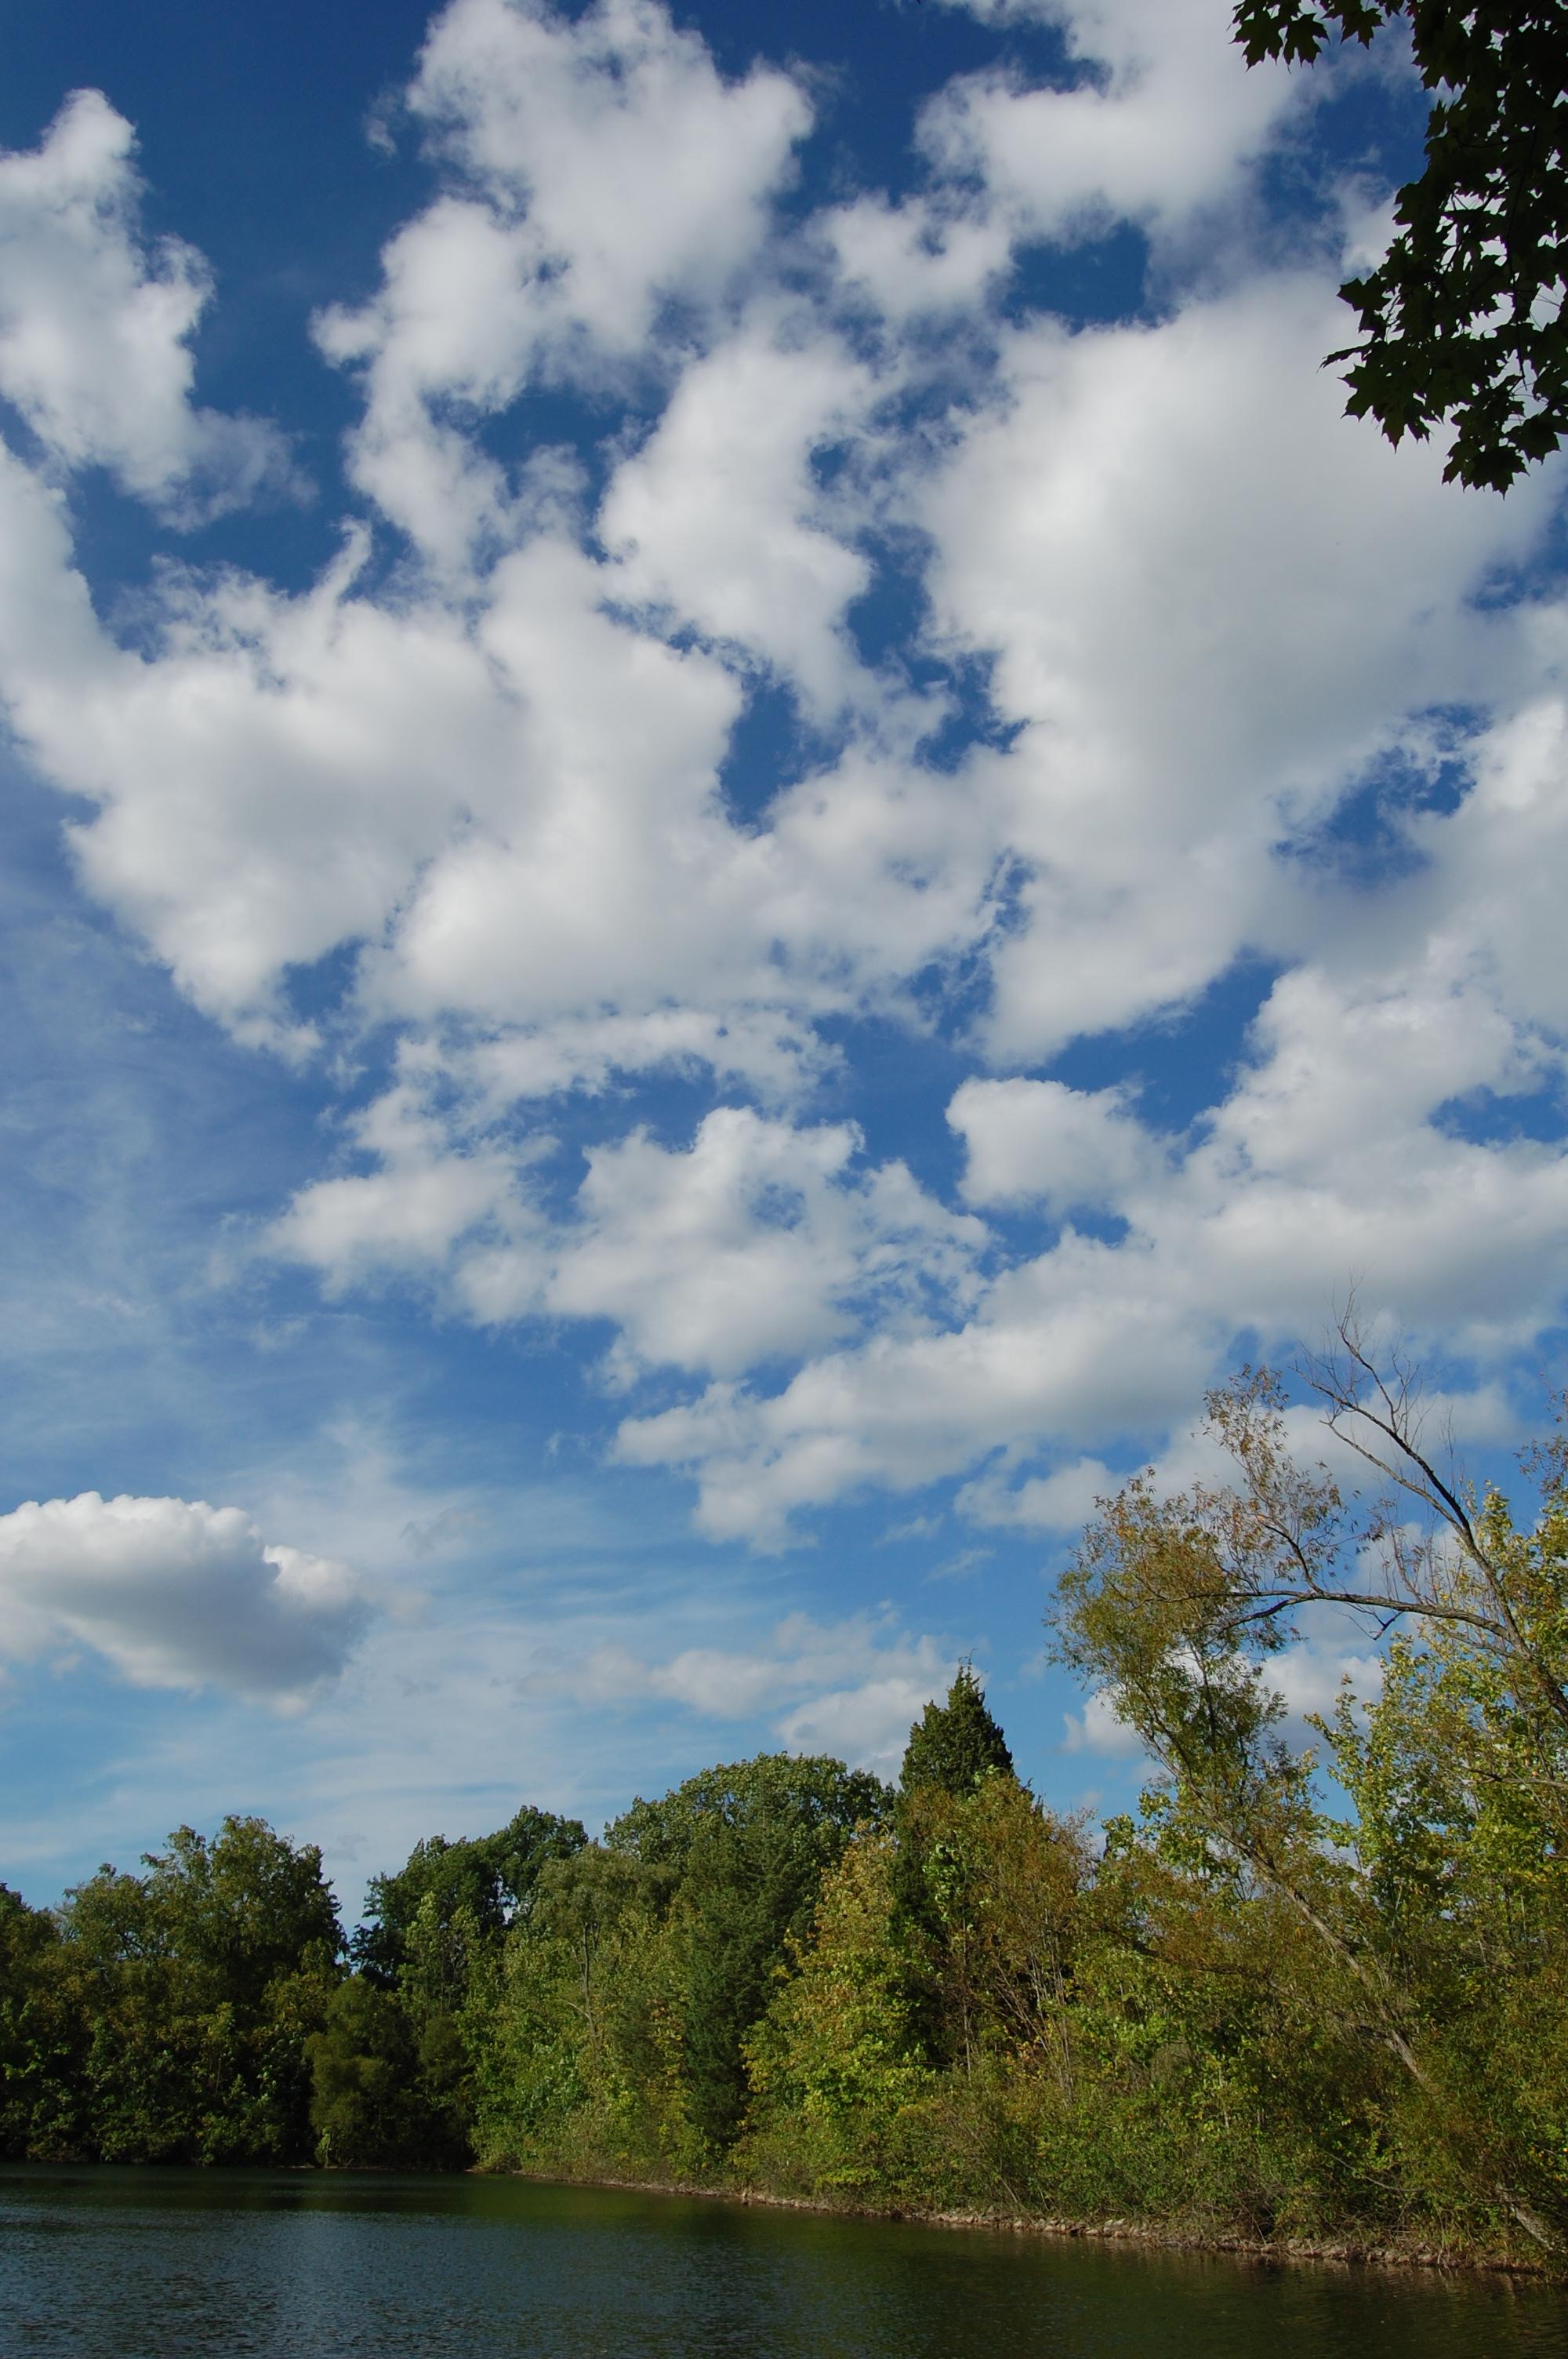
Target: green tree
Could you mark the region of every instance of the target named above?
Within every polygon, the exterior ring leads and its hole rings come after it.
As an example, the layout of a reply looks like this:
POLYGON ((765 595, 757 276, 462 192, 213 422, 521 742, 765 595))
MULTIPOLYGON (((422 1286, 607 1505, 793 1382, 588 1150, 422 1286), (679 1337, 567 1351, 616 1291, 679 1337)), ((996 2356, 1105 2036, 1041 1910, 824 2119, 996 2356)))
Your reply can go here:
POLYGON ((969 1793, 987 1774, 1013 1775, 1013 1760, 1000 1728, 986 1704, 984 1691, 970 1663, 960 1664, 944 1703, 927 1702, 921 1719, 913 1725, 900 1771, 899 1792, 903 1800, 923 1787, 932 1787, 955 1796, 969 1793))
POLYGON ((67 1969, 57 1921, 49 1912, 30 1908, 18 1895, 0 1884, 0 2155, 38 2159, 64 2159, 85 2150, 90 2141, 85 2114, 84 2071, 90 2030, 87 2013, 67 1969))
POLYGON ((324 2166, 341 2168, 414 2168, 453 2159, 439 2117, 427 2103, 414 2027, 396 1995, 355 1974, 335 1990, 323 2024, 306 2043, 311 2078, 310 2124, 315 2136, 315 2158, 324 2166))
POLYGON ((679 2095, 674 2054, 676 2035, 668 1989, 668 1911, 677 1879, 674 1868, 591 1843, 570 1858, 548 1863, 538 1879, 534 1905, 514 1926, 504 1945, 494 2006, 475 2060, 478 2151, 486 2162, 602 2175, 636 2175, 687 2164, 678 2126, 679 2095))
POLYGON ((245 2009, 256 2009, 274 1977, 295 1969, 314 1946, 336 1957, 342 1941, 333 1894, 321 1876, 321 1851, 312 1843, 296 1847, 259 1818, 231 1815, 211 1843, 186 1826, 170 1834, 168 1852, 144 1859, 149 1874, 143 1881, 148 1919, 161 1946, 193 1967, 210 1974, 228 2003, 245 2009))
POLYGON ((607 1831, 607 1846, 675 1875, 664 1944, 672 2060, 695 2158, 721 2158, 741 2127, 748 2099, 744 2041, 767 2005, 773 1977, 791 1938, 805 1934, 823 1883, 858 1828, 885 1822, 891 1799, 881 1779, 827 1756, 799 1758, 781 1753, 704 1772, 657 1802, 639 1801, 607 1831))
POLYGON ((1535 1694, 1511 1692, 1497 1664, 1463 1626, 1445 1625, 1423 1643, 1405 1637, 1392 1646, 1377 1704, 1358 1714, 1345 1698, 1329 1728, 1336 1772, 1354 1806, 1343 1833, 1366 1880, 1383 1958, 1416 2017, 1420 2049, 1431 2069, 1404 2108, 1406 2138, 1427 2181, 1462 2179, 1492 2187, 1506 2208, 1555 2224, 1568 2244, 1568 1743, 1535 1694))
POLYGON ((501 1956, 508 1928, 527 1919, 542 1874, 551 1865, 574 1859, 587 1841, 581 1823, 524 1805, 502 1829, 483 1837, 453 1841, 438 1836, 418 1843, 402 1870, 370 1880, 365 1923, 357 1930, 351 1949, 361 1973, 384 1992, 395 1994, 413 2044, 411 2113, 397 2136, 416 2138, 427 2160, 457 2163, 470 2158, 476 2132, 479 2059, 495 2035, 494 2017, 502 1983, 501 1956))
POLYGON ((986 1780, 1013 1777, 1012 1756, 971 1664, 960 1664, 943 1704, 929 1701, 911 1731, 901 1767, 894 1820, 899 1846, 892 1869, 896 1936, 905 1962, 909 2008, 924 2049, 934 2060, 952 2061, 955 2039, 961 2053, 967 2047, 967 2031, 944 2001, 950 1963, 941 1886, 947 1872, 942 1802, 972 1796, 986 1780))
POLYGON ((1331 362, 1348 361, 1349 415, 1373 417, 1391 441, 1425 438, 1446 420, 1454 428, 1444 479, 1505 491, 1526 467, 1558 448, 1568 427, 1568 327, 1563 303, 1568 266, 1568 6, 1563 0, 1238 0, 1233 26, 1249 65, 1267 58, 1313 63, 1334 35, 1366 45, 1397 19, 1406 20, 1422 82, 1432 93, 1422 175, 1397 193, 1396 235, 1380 265, 1339 289, 1357 317, 1360 341, 1330 355, 1331 362))
POLYGON ((452 1841, 439 1835, 419 1842, 401 1870, 370 1879, 364 1921, 352 1937, 351 1954, 359 1969, 390 1987, 404 1966, 408 1934, 427 1901, 433 1905, 438 1922, 445 1928, 465 1912, 481 1942, 497 1942, 516 1916, 527 1908, 542 1869, 550 1861, 571 1857, 588 1840, 579 1821, 524 1806, 504 1827, 487 1836, 452 1841))
POLYGON ((789 1945, 793 1972, 779 1981, 766 2013, 745 2042, 753 2107, 743 2155, 767 2179, 794 2191, 885 2195, 899 2177, 897 2159, 905 2119, 931 2094, 935 2079, 923 2051, 910 2003, 908 1978, 895 1937, 894 1844, 890 1830, 871 1830, 849 1846, 824 1885, 810 1928, 789 1945))
POLYGON ((684 1875, 694 1845, 709 1838, 716 1821, 736 1828, 764 1821, 787 1821, 824 1866, 837 1859, 846 1839, 860 1824, 884 1822, 892 1800, 885 1785, 871 1772, 850 1769, 832 1756, 798 1756, 780 1753, 703 1771, 654 1801, 639 1799, 605 1831, 606 1848, 684 1875))
POLYGON ((164 1854, 146 1854, 143 1877, 105 1868, 70 1893, 58 1919, 61 1940, 56 1969, 73 1992, 87 2035, 81 2074, 82 2141, 86 2150, 111 2160, 297 2160, 309 2151, 308 2088, 303 2049, 335 1985, 341 1931, 317 1847, 293 1845, 259 1819, 230 1817, 211 1843, 187 1827, 176 1830, 164 1854))
POLYGON ((1145 1476, 1104 1503, 1062 1585, 1054 1623, 1059 1653, 1107 1693, 1167 1772, 1157 1807, 1166 1852, 1284 1902, 1316 1942, 1322 2008, 1343 2028, 1357 2026, 1399 2062, 1416 2118, 1476 2220, 1489 2203, 1539 2244, 1562 2250, 1568 2223, 1568 2187, 1505 2122, 1453 2047, 1467 1964, 1496 1984, 1501 1926, 1546 1917, 1550 1989, 1563 1983, 1563 1919, 1540 1897, 1544 1859, 1562 1848, 1568 1778, 1568 1506, 1560 1451, 1541 1455, 1541 1499, 1531 1528, 1519 1529, 1499 1494, 1472 1500, 1422 1446, 1418 1391, 1408 1375, 1379 1375, 1347 1321, 1337 1352, 1313 1371, 1335 1427, 1390 1481, 1398 1503, 1346 1501, 1325 1472, 1300 1467, 1286 1446, 1283 1394, 1267 1375, 1247 1375, 1210 1400, 1210 1425, 1237 1462, 1238 1484, 1161 1499, 1145 1476), (1314 1784, 1313 1758, 1281 1740, 1282 1706, 1264 1670, 1305 1609, 1332 1606, 1403 1631, 1382 1699, 1364 1705, 1367 1734, 1347 1706, 1332 1729, 1340 1777, 1357 1809, 1349 1821, 1329 1813, 1314 1784), (1480 1919, 1454 1903, 1478 1878, 1487 1901, 1480 1919))

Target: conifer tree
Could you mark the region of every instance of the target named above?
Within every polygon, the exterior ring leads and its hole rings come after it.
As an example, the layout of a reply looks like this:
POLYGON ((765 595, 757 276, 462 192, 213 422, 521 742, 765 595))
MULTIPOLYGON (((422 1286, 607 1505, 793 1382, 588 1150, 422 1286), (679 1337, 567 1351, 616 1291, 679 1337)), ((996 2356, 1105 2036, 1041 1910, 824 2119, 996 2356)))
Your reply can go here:
POLYGON ((961 1662, 944 1704, 928 1702, 920 1721, 913 1724, 900 1775, 900 1798, 905 1801, 919 1788, 932 1786, 957 1798, 970 1793, 988 1772, 1014 1775, 1013 1760, 1000 1727, 986 1704, 984 1690, 970 1662, 961 1662))
POLYGON ((1014 1776, 1012 1756, 971 1663, 961 1662, 944 1703, 929 1702, 913 1727, 902 1765, 894 1816, 897 1847, 892 1879, 895 1939, 902 1954, 908 2024, 918 2051, 933 2062, 951 2061, 952 2041, 943 2003, 946 1951, 944 1911, 932 1886, 932 1874, 941 1875, 943 1843, 938 1829, 951 1804, 972 1797, 989 1776, 1014 1776))

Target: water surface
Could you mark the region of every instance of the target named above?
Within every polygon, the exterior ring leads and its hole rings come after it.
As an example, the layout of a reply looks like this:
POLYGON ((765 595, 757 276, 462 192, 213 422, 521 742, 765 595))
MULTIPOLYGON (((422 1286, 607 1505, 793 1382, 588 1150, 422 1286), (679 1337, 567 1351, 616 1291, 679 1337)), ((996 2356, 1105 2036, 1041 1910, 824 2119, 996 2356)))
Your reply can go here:
POLYGON ((77 2359, 1562 2359, 1568 2347, 1568 2307, 1558 2292, 1504 2282, 1346 2269, 1289 2268, 971 2231, 952 2231, 503 2180, 0 2166, 0 2354, 77 2359))

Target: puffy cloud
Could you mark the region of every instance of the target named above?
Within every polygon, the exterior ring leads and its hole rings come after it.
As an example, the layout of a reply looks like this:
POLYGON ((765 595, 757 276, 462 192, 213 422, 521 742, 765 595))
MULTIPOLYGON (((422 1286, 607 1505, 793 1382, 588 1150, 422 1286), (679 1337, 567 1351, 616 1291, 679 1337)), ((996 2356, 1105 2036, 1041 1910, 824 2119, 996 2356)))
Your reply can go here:
POLYGON ((318 1180, 297 1196, 274 1228, 272 1241, 279 1256, 314 1267, 333 1294, 357 1280, 394 1273, 431 1275, 444 1271, 457 1242, 481 1233, 488 1244, 503 1238, 514 1272, 533 1222, 528 1206, 519 1198, 514 1164, 491 1149, 457 1153, 423 1110, 416 1090, 406 1082, 372 1104, 353 1126, 355 1145, 376 1160, 375 1169, 318 1180))
POLYGON ((505 205, 525 211, 535 269, 530 292, 558 342, 639 355, 665 302, 717 302, 759 248, 792 148, 811 126, 806 97, 787 73, 759 63, 744 80, 726 84, 699 36, 678 28, 651 0, 601 0, 573 17, 530 0, 456 0, 435 21, 406 103, 429 128, 436 149, 505 205))
POLYGON ((801 1128, 736 1106, 706 1116, 688 1148, 666 1149, 643 1133, 593 1149, 569 1218, 550 1221, 518 1190, 517 1157, 481 1144, 456 1153, 407 1082, 375 1103, 354 1126, 355 1144, 378 1158, 374 1170, 319 1180, 299 1194, 270 1235, 274 1252, 317 1267, 333 1291, 366 1276, 450 1274, 459 1301, 481 1319, 513 1319, 532 1309, 615 1322, 619 1336, 610 1372, 626 1381, 643 1364, 731 1374, 774 1357, 795 1359, 856 1329, 871 1310, 890 1326, 920 1327, 971 1286, 970 1263, 984 1236, 977 1220, 951 1212, 918 1187, 902 1163, 851 1169, 860 1141, 852 1125, 801 1128))
POLYGON ((98 817, 73 826, 72 840, 86 884, 147 940, 196 1004, 239 1029, 287 1037, 277 997, 287 968, 313 962, 344 941, 378 932, 415 874, 458 822, 465 771, 505 772, 514 733, 512 718, 456 615, 383 606, 352 593, 360 543, 308 593, 294 600, 243 578, 172 584, 160 649, 148 658, 120 648, 94 617, 55 506, 26 471, 0 452, 0 665, 14 723, 38 764, 59 786, 99 805, 98 817))
POLYGON ((785 1007, 749 1007, 741 1002, 719 1011, 690 1006, 650 1007, 644 1011, 564 1016, 533 1028, 513 1028, 447 1051, 448 1068, 461 1071, 481 1103, 498 1114, 510 1106, 574 1090, 600 1094, 614 1077, 669 1071, 688 1076, 710 1073, 720 1087, 742 1083, 768 1103, 788 1103, 807 1093, 841 1061, 798 1012, 785 1007))
POLYGON ((243 1510, 174 1498, 114 1497, 89 1492, 73 1498, 27 1503, 0 1517, 0 1592, 6 1603, 10 1652, 24 1656, 72 1642, 89 1646, 139 1687, 194 1689, 212 1685, 282 1705, 297 1703, 320 1683, 338 1675, 370 1618, 371 1603, 362 1582, 346 1564, 268 1542, 243 1510))
POLYGON ((1081 1205, 1117 1208, 1129 1190, 1150 1171, 1154 1158, 1153 1144, 1137 1122, 1123 1091, 1078 1092, 1058 1082, 1014 1079, 965 1082, 947 1106, 947 1123, 965 1138, 968 1157, 961 1190, 967 1201, 981 1205, 1035 1201, 1060 1213, 1081 1205))
POLYGON ((620 470, 601 511, 601 530, 621 563, 622 595, 670 607, 676 619, 776 667, 816 710, 829 713, 845 699, 857 666, 838 634, 845 607, 868 585, 869 567, 844 541, 858 519, 812 482, 808 463, 814 448, 843 440, 862 425, 875 388, 866 373, 833 342, 780 339, 766 315, 752 315, 736 335, 686 370, 655 431, 641 452, 620 470))
POLYGON ((809 1361, 778 1394, 719 1382, 690 1403, 623 1421, 617 1448, 628 1462, 685 1466, 700 1480, 699 1523, 716 1538, 745 1536, 769 1547, 785 1539, 793 1515, 876 1485, 907 1493, 966 1470, 997 1451, 1166 1428, 1194 1399, 1213 1363, 1224 1313, 1197 1308, 1185 1288, 1163 1287, 1145 1248, 1115 1249, 1069 1233, 1059 1247, 996 1278, 964 1324, 913 1335, 874 1332, 858 1345, 809 1361))
POLYGON ((895 330, 935 315, 971 310, 984 300, 989 285, 1011 265, 1012 243, 1006 223, 986 208, 943 195, 911 198, 897 205, 880 194, 867 194, 828 212, 816 227, 848 292, 865 301, 895 330))
POLYGON ((831 1691, 795 1707, 779 1723, 779 1732, 790 1752, 830 1755, 872 1769, 891 1780, 895 1775, 908 1743, 910 1732, 927 1702, 942 1695, 957 1666, 947 1660, 936 1670, 910 1675, 892 1674, 831 1691))
POLYGON ((1568 1161, 1559 1147, 1524 1137, 1477 1142, 1440 1119, 1451 1097, 1487 1086, 1505 1095, 1529 1087, 1556 1067, 1485 991, 1449 973, 1442 938, 1417 968, 1358 977, 1302 967, 1281 979, 1257 1020, 1258 1057, 1213 1118, 1210 1138, 1189 1158, 1183 1181, 1145 1213, 1166 1262, 1183 1266, 1187 1286, 1230 1304, 1236 1322, 1275 1335, 1309 1327, 1357 1272, 1376 1270, 1379 1298, 1419 1332, 1479 1346, 1536 1333, 1567 1279, 1568 1161))
POLYGON ((929 104, 921 130, 928 153, 949 175, 979 177, 1017 236, 1068 241, 1102 232, 1121 218, 1165 229, 1236 194, 1242 169, 1264 150, 1282 116, 1319 97, 1323 82, 1270 66, 1249 70, 1233 40, 1228 9, 1218 0, 1169 0, 1155 9, 1130 0, 956 0, 977 15, 997 20, 1033 16, 1061 26, 1076 77, 1068 87, 1027 87, 1004 70, 959 78, 929 104))
MULTIPOLYGON (((1464 883, 1442 863, 1380 898, 1357 967, 1350 941, 1340 973, 1303 964, 1284 974, 1265 1000, 1235 1083, 1194 1134, 1158 1157, 1116 1102, 1025 1081, 965 1084, 959 1126, 980 1142, 986 1195, 1011 1201, 1049 1167, 1052 1137, 1065 1135, 1068 1158, 1098 1158, 1098 1201, 1129 1223, 1118 1245, 1065 1231, 1052 1246, 989 1275, 955 1324, 903 1337, 888 1331, 812 1358, 777 1393, 721 1382, 692 1401, 625 1421, 619 1447, 633 1462, 686 1465, 700 1479, 702 1521, 716 1535, 780 1539, 792 1515, 875 1484, 907 1491, 1004 1454, 961 1494, 961 1505, 981 1523, 1071 1529, 1113 1484, 1094 1451, 1040 1473, 1029 1461, 1116 1439, 1140 1448, 1187 1416, 1241 1332, 1274 1352, 1318 1331, 1358 1273, 1375 1272, 1377 1299, 1417 1338, 1443 1338, 1488 1362, 1522 1347, 1553 1318, 1568 1287, 1568 1159, 1557 1143, 1468 1136, 1446 1114, 1467 1092, 1525 1093, 1561 1073, 1561 1050, 1511 1015, 1466 928, 1464 883), (1390 936, 1412 953, 1403 968, 1390 959, 1390 936)), ((1088 1182, 1075 1175, 1059 1191, 1067 1202, 1088 1182)))
MULTIPOLYGON (((776 1394, 720 1383, 689 1403, 625 1421, 619 1448, 632 1461, 687 1466, 700 1480, 702 1521, 715 1535, 779 1540, 792 1515, 876 1484, 908 1491, 1003 1452, 1001 1466, 968 1487, 959 1502, 981 1522, 1071 1529, 1088 1513, 1107 1470, 1094 1455, 1041 1475, 1027 1467, 1035 1452, 1161 1435, 1191 1412, 1238 1334, 1249 1332, 1273 1352, 1319 1330, 1358 1272, 1376 1271, 1377 1297, 1417 1338, 1444 1338, 1487 1359, 1520 1348, 1553 1318, 1568 1285, 1568 1158, 1551 1144, 1471 1142, 1431 1120, 1463 1063, 1465 1006, 1390 996, 1368 1006, 1304 970, 1284 979, 1258 1025, 1259 1059, 1185 1158, 1121 1198, 1130 1233, 1114 1246, 1065 1231, 1056 1245, 993 1277, 961 1325, 910 1337, 885 1332, 810 1361, 776 1394), (1411 1082, 1424 1028, 1436 1045, 1432 1069, 1411 1082), (1379 1110, 1357 1116, 1356 1091, 1379 1110)), ((1511 1060, 1509 1030, 1483 1011, 1496 1048, 1511 1060)))
POLYGON ((873 1303, 879 1322, 925 1324, 925 1305, 964 1287, 980 1224, 948 1212, 894 1163, 856 1177, 847 1169, 860 1141, 849 1125, 804 1130, 725 1107, 705 1118, 688 1152, 668 1152, 643 1135, 593 1153, 579 1201, 584 1229, 564 1243, 547 1296, 552 1308, 579 1315, 613 1317, 630 1352, 644 1361, 731 1375, 774 1356, 799 1357, 852 1330, 873 1303))
POLYGON ((1035 1474, 1011 1485, 995 1474, 966 1484, 957 1495, 958 1508, 979 1525, 1066 1532, 1077 1531, 1090 1520, 1098 1499, 1110 1496, 1119 1488, 1119 1479, 1104 1461, 1086 1454, 1043 1475, 1035 1474))
POLYGON ((1006 753, 977 756, 977 788, 1005 799, 1004 836, 1023 866, 1021 920, 997 946, 988 1046, 998 1064, 1046 1059, 1077 1034, 1121 1027, 1191 999, 1250 943, 1304 944, 1324 926, 1324 900, 1278 853, 1282 840, 1311 831, 1415 711, 1509 693, 1528 628, 1516 614, 1479 614, 1469 602, 1491 571, 1529 552, 1552 495, 1543 480, 1517 503, 1440 490, 1441 452, 1390 449, 1374 430, 1348 421, 1318 359, 1336 332, 1330 296, 1314 278, 1261 275, 1223 299, 1193 300, 1162 323, 1068 334, 1050 322, 1018 332, 1002 352, 996 399, 915 499, 935 550, 929 582, 943 639, 995 653, 995 698, 1022 732, 1006 753))
POLYGON ((592 380, 647 364, 649 341, 665 312, 702 316, 722 299, 760 245, 793 147, 810 124, 806 100, 787 75, 761 66, 739 84, 722 82, 704 44, 645 0, 602 0, 575 17, 527 0, 455 0, 434 24, 406 102, 455 183, 387 246, 381 292, 359 311, 328 310, 317 325, 327 355, 366 371, 367 414, 353 448, 359 483, 432 560, 449 569, 511 538, 516 511, 504 473, 450 418, 453 408, 469 420, 505 408, 534 377, 592 380))
MULTIPOLYGON (((1469 749, 1472 783, 1463 800, 1451 814, 1419 813, 1406 822, 1411 847, 1429 864, 1422 913, 1448 943, 1454 968, 1476 989, 1495 995, 1496 1005, 1532 1034, 1568 1035, 1568 980, 1552 921, 1552 884, 1558 863, 1568 855, 1568 703, 1561 685, 1568 660, 1568 604, 1545 602, 1526 617, 1522 693, 1508 700, 1469 749)), ((1539 1047, 1527 1036, 1517 1058, 1498 1043, 1492 1087, 1509 1071, 1526 1076, 1539 1047)), ((1475 1077, 1475 1051, 1465 1059, 1475 1077)))
POLYGON ((385 1011, 423 1019, 452 1009, 493 1022, 645 1010, 708 986, 756 963, 744 934, 743 853, 716 800, 716 773, 741 700, 736 682, 710 658, 676 650, 606 611, 600 571, 583 554, 553 537, 538 540, 498 567, 475 650, 490 674, 484 705, 509 741, 499 762, 481 748, 461 789, 469 815, 427 866, 366 977, 366 995, 385 1011))
POLYGON ((193 248, 172 237, 147 247, 139 229, 140 184, 132 161, 133 128, 96 90, 72 93, 36 150, 0 154, 0 395, 15 406, 60 469, 105 466, 130 493, 151 501, 176 522, 190 522, 242 502, 267 480, 287 481, 287 453, 276 431, 254 419, 228 418, 191 405, 194 366, 189 342, 211 290, 206 265, 193 248))

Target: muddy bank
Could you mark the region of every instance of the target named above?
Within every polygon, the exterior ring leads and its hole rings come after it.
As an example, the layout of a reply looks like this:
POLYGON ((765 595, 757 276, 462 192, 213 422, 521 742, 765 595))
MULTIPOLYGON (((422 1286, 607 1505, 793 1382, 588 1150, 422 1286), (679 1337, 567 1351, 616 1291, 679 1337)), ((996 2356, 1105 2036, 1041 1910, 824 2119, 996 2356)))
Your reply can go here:
POLYGON ((598 2175, 564 2178, 557 2173, 514 2171, 499 2174, 543 2184, 570 2185, 867 2220, 1069 2240, 1119 2243, 1149 2248, 1226 2256, 1258 2263, 1438 2271, 1550 2281, 1566 2272, 1545 2260, 1445 2245, 1414 2238, 1381 2243, 1353 2238, 1267 2238, 1217 2227, 1125 2219, 1081 2220, 1003 2212, 939 2211, 771 2192, 752 2187, 728 2187, 693 2181, 653 2180, 598 2175))

